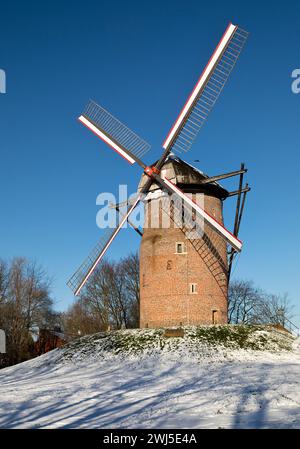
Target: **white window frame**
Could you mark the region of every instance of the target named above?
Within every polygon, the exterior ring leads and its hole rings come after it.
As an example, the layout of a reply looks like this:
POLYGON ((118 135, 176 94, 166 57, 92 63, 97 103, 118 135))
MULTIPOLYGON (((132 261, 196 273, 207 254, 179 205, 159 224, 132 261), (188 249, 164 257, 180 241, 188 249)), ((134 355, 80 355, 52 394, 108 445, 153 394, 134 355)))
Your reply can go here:
POLYGON ((187 254, 186 246, 184 242, 178 241, 180 242, 176 242, 175 245, 175 254, 187 254), (182 245, 182 252, 178 252, 178 245, 182 245))
POLYGON ((198 284, 196 283, 190 283, 189 286, 189 290, 190 288, 189 293, 192 294, 196 294, 198 293, 197 288, 198 284))

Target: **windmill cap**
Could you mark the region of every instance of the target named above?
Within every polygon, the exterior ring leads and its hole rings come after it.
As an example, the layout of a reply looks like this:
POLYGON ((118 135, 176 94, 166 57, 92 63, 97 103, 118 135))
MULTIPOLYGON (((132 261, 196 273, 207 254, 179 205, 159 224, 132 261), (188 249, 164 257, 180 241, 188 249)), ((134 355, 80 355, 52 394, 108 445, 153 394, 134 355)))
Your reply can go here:
MULTIPOLYGON (((164 174, 166 178, 170 180, 181 188, 185 192, 201 192, 213 195, 224 200, 228 195, 228 191, 217 182, 212 182, 205 184, 201 184, 202 180, 210 177, 202 171, 181 159, 173 153, 170 153, 161 170, 164 174)), ((144 185, 148 178, 147 175, 143 174, 139 183, 138 190, 140 190, 144 185)), ((152 191, 160 188, 157 184, 153 183, 150 189, 152 191)))

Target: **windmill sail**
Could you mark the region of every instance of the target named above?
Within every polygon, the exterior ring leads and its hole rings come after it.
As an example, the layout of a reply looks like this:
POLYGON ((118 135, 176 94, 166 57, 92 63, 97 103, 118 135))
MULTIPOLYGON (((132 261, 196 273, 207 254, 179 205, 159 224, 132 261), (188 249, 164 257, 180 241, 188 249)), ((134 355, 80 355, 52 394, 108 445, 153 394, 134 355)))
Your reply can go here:
POLYGON ((129 207, 126 213, 122 218, 118 226, 112 229, 107 229, 104 234, 81 265, 73 275, 67 283, 76 296, 78 295, 85 284, 97 266, 103 258, 107 250, 110 246, 112 242, 119 232, 127 220, 129 216, 140 200, 141 196, 139 195, 134 202, 132 206, 129 207))
POLYGON ((164 149, 185 152, 189 150, 197 135, 217 100, 237 60, 248 37, 248 33, 235 25, 230 23, 211 58, 199 79, 190 96, 163 144, 164 149))
POLYGON ((211 273, 223 294, 226 298, 227 293, 228 271, 228 265, 227 260, 222 257, 224 253, 224 240, 215 232, 210 228, 204 230, 202 221, 199 222, 199 216, 195 219, 191 208, 186 206, 186 203, 182 205, 182 201, 179 197, 170 203, 167 198, 162 198, 161 204, 162 210, 184 234, 203 261, 207 268, 211 273), (200 232, 197 230, 197 226, 194 226, 196 220, 199 223, 202 228, 200 232), (184 211, 184 223, 182 220, 182 211, 184 211))
POLYGON ((150 144, 141 138, 103 108, 92 100, 90 100, 81 116, 79 118, 80 121, 98 136, 129 162, 132 164, 135 162, 142 163, 139 159, 151 148, 150 144))
POLYGON ((228 244, 230 244, 233 249, 240 253, 242 246, 242 242, 229 231, 220 223, 216 220, 190 198, 181 190, 169 180, 166 178, 161 178, 166 185, 170 189, 177 195, 181 198, 201 216, 209 226, 226 240, 228 244))

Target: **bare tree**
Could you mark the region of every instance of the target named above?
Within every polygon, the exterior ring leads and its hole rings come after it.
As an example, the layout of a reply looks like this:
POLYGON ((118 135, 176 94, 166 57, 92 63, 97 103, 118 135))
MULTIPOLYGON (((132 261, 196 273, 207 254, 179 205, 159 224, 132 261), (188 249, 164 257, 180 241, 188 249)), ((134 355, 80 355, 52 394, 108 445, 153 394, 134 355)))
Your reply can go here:
POLYGON ((261 304, 262 298, 262 294, 260 290, 255 287, 252 281, 243 280, 232 281, 229 287, 228 298, 228 322, 231 324, 237 324, 241 323, 246 324, 250 324, 257 321, 261 304))
POLYGON ((269 294, 254 286, 253 281, 237 280, 231 283, 229 287, 228 304, 228 322, 232 324, 280 324, 284 326, 292 317, 293 307, 287 295, 279 295, 269 294))
POLYGON ((287 293, 283 294, 285 295, 265 294, 263 302, 262 300, 261 313, 261 317, 265 323, 276 324, 281 324, 284 328, 287 324, 293 317, 293 312, 294 306, 292 305, 287 293))
POLYGON ((71 306, 62 316, 62 320, 64 332, 67 338, 71 338, 71 339, 76 337, 95 333, 103 330, 103 326, 101 324, 97 319, 96 315, 93 314, 87 306, 85 299, 81 298, 71 306))
POLYGON ((4 328, 6 309, 5 311, 6 305, 6 300, 8 284, 8 278, 9 278, 8 274, 7 265, 4 261, 0 260, 0 329, 4 328))
POLYGON ((139 327, 139 318, 140 296, 140 276, 139 257, 138 252, 130 255, 121 261, 121 269, 123 273, 124 279, 124 283, 126 291, 128 314, 128 327, 139 327))
POLYGON ((107 262, 103 262, 100 267, 97 268, 87 283, 81 294, 80 298, 82 301, 82 305, 88 310, 90 314, 96 318, 102 330, 108 328, 109 324, 109 307, 111 290, 110 286, 111 280, 111 264, 107 262))
POLYGON ((92 313, 96 316, 103 327, 107 329, 110 326, 117 328, 127 327, 127 319, 126 296, 124 274, 122 271, 120 264, 106 261, 97 268, 87 284, 81 297, 85 300, 86 305, 92 313))
POLYGON ((0 260, 0 307, 4 302, 6 297, 8 285, 8 273, 7 264, 2 260, 0 260))
POLYGON ((5 330, 7 338, 7 359, 9 364, 13 364, 30 358, 30 353, 33 342, 32 336, 35 330, 39 327, 47 312, 51 309, 52 303, 49 292, 50 288, 50 284, 44 271, 33 262, 28 261, 24 258, 15 258, 6 269, 0 268, 1 288, 1 294, 0 311, 2 327, 5 330), (6 273, 4 277, 2 273, 6 273))
MULTIPOLYGON (((98 330, 105 330, 109 328, 117 328, 115 329, 134 327, 138 327, 139 305, 139 258, 137 254, 133 254, 117 262, 112 262, 104 261, 95 271, 84 288, 80 297, 80 307, 85 311, 87 319, 91 319, 91 329, 96 328, 92 322, 94 319, 98 324, 98 330)), ((75 311, 71 308, 67 313, 72 313, 75 311)))

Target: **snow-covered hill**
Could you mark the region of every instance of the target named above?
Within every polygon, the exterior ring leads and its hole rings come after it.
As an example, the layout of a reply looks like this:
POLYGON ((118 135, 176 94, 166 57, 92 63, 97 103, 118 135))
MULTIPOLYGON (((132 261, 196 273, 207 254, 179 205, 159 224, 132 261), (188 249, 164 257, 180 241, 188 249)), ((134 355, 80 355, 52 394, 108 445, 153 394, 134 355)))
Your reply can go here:
POLYGON ((185 327, 185 337, 165 338, 163 330, 131 330, 97 334, 79 339, 63 348, 32 360, 0 371, 0 427, 5 428, 188 428, 274 428, 279 427, 300 428, 300 353, 299 342, 285 334, 265 327, 217 326, 205 327, 185 327))

